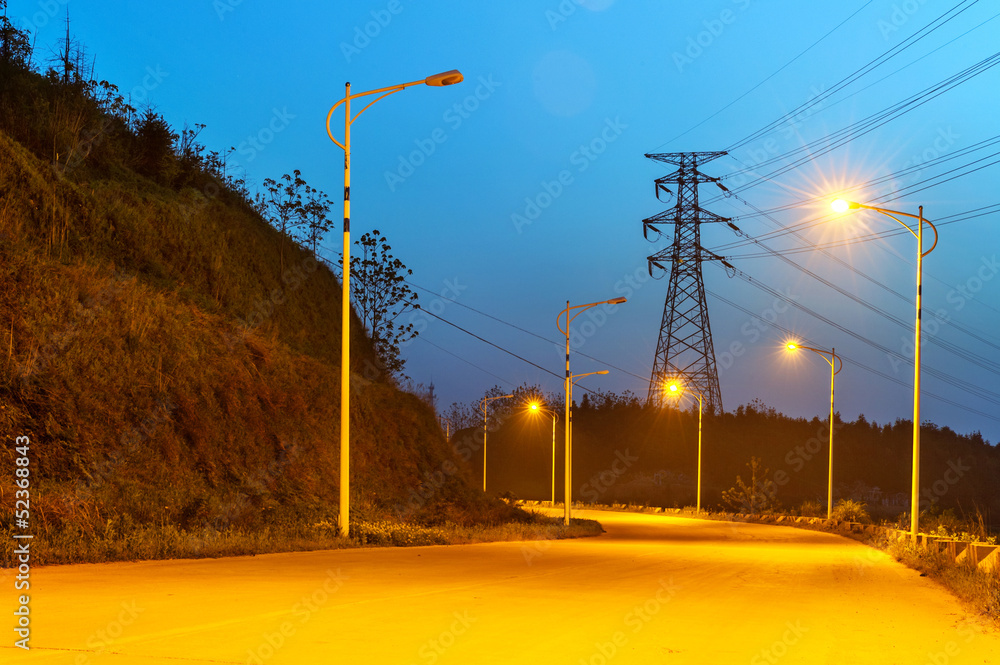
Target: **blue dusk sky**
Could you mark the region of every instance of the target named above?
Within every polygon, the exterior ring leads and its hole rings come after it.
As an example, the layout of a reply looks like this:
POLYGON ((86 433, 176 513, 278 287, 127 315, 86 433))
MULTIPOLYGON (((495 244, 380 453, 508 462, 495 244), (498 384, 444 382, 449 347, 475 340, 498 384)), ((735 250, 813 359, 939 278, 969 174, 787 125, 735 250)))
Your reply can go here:
MULTIPOLYGON (((729 411, 756 398, 792 417, 826 417, 829 366, 812 353, 790 358, 781 348, 789 330, 817 348, 835 347, 846 363, 838 378, 837 407, 844 419, 866 418, 884 423, 912 417, 912 357, 916 240, 890 218, 866 210, 835 216, 828 203, 837 193, 868 204, 924 215, 939 224, 940 241, 924 265, 923 420, 1000 441, 1000 163, 1000 54, 1000 5, 986 1, 881 0, 816 3, 799 0, 670 2, 649 0, 544 0, 493 2, 187 0, 171 3, 71 0, 9 1, 8 16, 36 35, 36 60, 45 61, 63 33, 68 6, 72 33, 96 60, 96 75, 131 93, 134 106, 151 102, 178 131, 186 123, 207 125, 199 139, 211 150, 233 149, 229 167, 243 170, 252 189, 295 169, 337 202, 333 217, 341 218, 343 152, 326 137, 325 118, 350 81, 356 93, 458 68, 466 80, 451 87, 414 86, 377 103, 353 125, 352 235, 379 228, 408 267, 424 308, 548 370, 528 364, 425 314, 413 316, 421 335, 404 348, 409 377, 436 388, 440 406, 477 400, 492 385, 540 384, 546 391, 561 392, 562 352, 555 318, 569 299, 575 305, 626 295, 628 304, 583 315, 574 322, 573 372, 611 371, 582 381, 587 388, 647 394, 669 279, 649 279, 646 257, 668 246, 672 235, 644 240, 641 221, 674 205, 654 196, 653 180, 674 170, 643 155, 656 152, 729 151, 701 168, 735 194, 708 182, 699 189, 703 207, 733 222, 702 226, 702 244, 738 270, 705 261, 703 270, 724 408, 729 411)), ((340 225, 325 241, 325 257, 335 260, 341 244, 340 225)), ((343 136, 343 114, 332 120, 336 137, 343 136)))

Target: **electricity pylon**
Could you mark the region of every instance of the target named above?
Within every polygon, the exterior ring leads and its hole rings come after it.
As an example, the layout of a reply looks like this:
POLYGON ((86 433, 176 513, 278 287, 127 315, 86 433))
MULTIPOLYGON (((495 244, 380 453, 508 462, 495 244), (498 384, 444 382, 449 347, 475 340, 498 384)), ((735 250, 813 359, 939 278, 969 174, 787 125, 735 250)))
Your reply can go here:
POLYGON ((651 276, 654 266, 666 271, 665 263, 669 262, 669 282, 656 353, 649 386, 648 401, 658 407, 664 404, 664 386, 669 379, 680 379, 691 389, 701 393, 710 409, 723 410, 701 267, 704 260, 719 260, 731 268, 723 258, 702 247, 700 243, 700 224, 707 222, 725 222, 729 220, 701 208, 698 201, 698 183, 718 180, 700 172, 697 168, 727 152, 646 153, 647 158, 677 166, 677 171, 655 180, 655 193, 659 200, 661 192, 672 193, 666 185, 674 182, 677 186, 676 203, 674 207, 643 220, 643 233, 648 240, 649 229, 662 235, 659 225, 674 224, 674 236, 671 246, 647 258, 651 276))

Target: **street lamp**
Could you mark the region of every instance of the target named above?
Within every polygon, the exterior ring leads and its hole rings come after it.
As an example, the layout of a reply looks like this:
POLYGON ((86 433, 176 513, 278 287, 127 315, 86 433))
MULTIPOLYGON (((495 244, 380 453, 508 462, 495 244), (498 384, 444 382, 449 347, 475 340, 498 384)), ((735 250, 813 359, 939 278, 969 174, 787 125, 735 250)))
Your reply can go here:
POLYGON ((919 508, 919 468, 920 446, 920 367, 922 288, 922 268, 923 258, 934 250, 938 241, 938 232, 934 225, 923 217, 923 206, 919 206, 917 215, 909 213, 876 207, 839 199, 832 201, 832 207, 837 213, 855 209, 866 209, 875 211, 890 217, 909 231, 917 240, 916 286, 914 348, 913 417, 913 455, 911 489, 911 538, 914 543, 917 539, 919 508), (934 242, 929 250, 923 252, 923 231, 924 221, 928 224, 934 233, 934 242), (918 220, 916 232, 894 215, 908 217, 918 220))
POLYGON ((346 538, 349 534, 349 396, 350 300, 350 199, 351 125, 366 110, 376 102, 407 87, 422 84, 438 87, 458 83, 464 79, 457 69, 430 76, 420 80, 388 87, 352 94, 350 81, 346 83, 346 96, 335 104, 328 113, 326 127, 329 138, 345 151, 344 170, 344 204, 342 303, 342 324, 340 434, 340 534, 346 538), (345 110, 345 131, 343 144, 333 136, 330 125, 333 113, 343 103, 345 110), (351 117, 351 99, 382 93, 351 117))
POLYGON ((604 304, 622 304, 628 300, 624 297, 582 305, 572 306, 567 300, 567 306, 557 317, 557 328, 564 333, 566 341, 565 348, 565 357, 566 361, 564 385, 565 405, 565 455, 566 459, 565 470, 565 506, 564 525, 570 525, 571 513, 571 479, 572 475, 571 462, 571 393, 572 389, 570 367, 570 323, 580 314, 587 309, 604 304), (560 321, 564 315, 566 319, 564 329, 560 321), (581 310, 571 317, 569 313, 573 310, 581 310))
POLYGON ((484 432, 483 455, 483 491, 486 492, 486 454, 487 432, 487 406, 488 402, 497 399, 510 398, 514 396, 511 394, 498 396, 482 398, 482 408, 484 416, 484 432))
MULTIPOLYGON (((596 375, 605 375, 609 373, 608 369, 597 371, 570 375, 570 382, 569 401, 572 406, 573 395, 573 388, 580 379, 587 376, 596 375)), ((567 438, 570 452, 568 456, 570 469, 572 466, 572 429, 570 426, 567 438)), ((571 480, 572 475, 568 474, 571 480)))
POLYGON ((542 412, 552 415, 552 452, 551 475, 552 479, 551 486, 551 502, 554 506, 555 469, 555 442, 556 426, 559 416, 558 412, 554 410, 546 409, 541 408, 537 402, 534 402, 529 405, 530 410, 537 412, 542 412))
MULTIPOLYGON (((698 391, 692 390, 691 394, 696 395, 699 406, 698 443, 697 480, 696 503, 696 514, 700 514, 701 487, 702 465, 702 422, 704 398, 702 393, 698 391)), ((684 394, 683 387, 678 382, 674 381, 667 385, 667 391, 670 395, 679 397, 684 394)))
POLYGON ((828 490, 827 495, 827 520, 831 520, 832 512, 832 475, 833 453, 834 421, 834 408, 835 376, 843 367, 842 359, 835 354, 835 348, 827 351, 791 342, 787 342, 786 348, 790 353, 802 349, 809 350, 819 355, 830 364, 831 368, 829 432, 828 490), (839 368, 835 367, 837 363, 841 364, 839 368))

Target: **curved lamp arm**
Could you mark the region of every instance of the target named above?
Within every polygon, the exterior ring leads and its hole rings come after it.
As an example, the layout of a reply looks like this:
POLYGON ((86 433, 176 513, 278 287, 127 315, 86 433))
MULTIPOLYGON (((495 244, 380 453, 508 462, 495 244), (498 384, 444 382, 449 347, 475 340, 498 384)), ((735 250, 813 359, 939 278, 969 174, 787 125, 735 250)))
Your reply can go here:
POLYGON ((568 333, 569 326, 573 320, 587 309, 596 306, 606 304, 621 304, 627 302, 625 296, 613 299, 586 304, 568 307, 561 311, 557 317, 557 327, 564 335, 568 333), (567 317, 566 329, 562 328, 561 320, 564 315, 567 317), (569 311, 579 309, 582 310, 569 318, 569 311))
POLYGON ((790 350, 803 349, 811 351, 819 355, 830 364, 834 370, 834 375, 838 374, 843 368, 843 364, 842 360, 835 352, 797 344, 793 343, 789 343, 786 347, 790 350), (834 367, 834 362, 838 363, 839 367, 834 367), (829 358, 828 359, 828 355, 833 357, 829 358))
POLYGON ((449 70, 449 71, 429 76, 424 79, 348 95, 337 102, 329 111, 326 121, 326 127, 329 138, 340 147, 346 151, 346 146, 334 137, 330 128, 330 123, 333 114, 337 107, 349 100, 380 93, 379 97, 370 102, 351 118, 346 118, 346 123, 350 125, 366 110, 375 103, 387 96, 393 94, 411 86, 423 84, 437 87, 456 84, 464 80, 463 75, 457 70, 449 70))
POLYGON ((923 206, 919 206, 919 214, 916 215, 909 213, 867 205, 851 201, 846 201, 842 199, 838 199, 833 202, 834 210, 841 212, 851 209, 869 209, 883 214, 893 219, 909 231, 914 237, 918 237, 917 233, 905 223, 896 217, 896 215, 917 219, 920 224, 926 222, 931 228, 934 234, 934 241, 930 249, 929 249, 921 255, 925 256, 932 252, 938 243, 938 232, 935 225, 922 214, 923 206))

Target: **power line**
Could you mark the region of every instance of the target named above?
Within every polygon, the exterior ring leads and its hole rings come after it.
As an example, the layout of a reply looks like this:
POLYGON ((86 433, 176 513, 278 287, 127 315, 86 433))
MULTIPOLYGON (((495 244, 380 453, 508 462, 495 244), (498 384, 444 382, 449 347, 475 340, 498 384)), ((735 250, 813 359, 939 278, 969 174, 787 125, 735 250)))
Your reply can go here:
MULTIPOLYGON (((997 52, 958 73, 882 110, 837 131, 814 140, 766 162, 771 163, 778 159, 784 159, 801 152, 808 153, 788 163, 737 188, 733 191, 742 192, 757 186, 764 180, 774 181, 774 178, 781 175, 832 151, 898 118, 979 75, 1000 64, 1000 52, 997 52)), ((739 172, 722 176, 729 179, 739 172)))
POLYGON ((517 387, 516 384, 495 374, 484 368, 454 353, 427 339, 422 335, 417 335, 416 339, 426 343, 455 358, 479 370, 508 385, 517 387))
POLYGON ((467 334, 505 353, 514 357, 523 362, 528 364, 561 380, 565 378, 507 349, 484 338, 425 309, 417 307, 421 311, 467 334))
MULTIPOLYGON (((913 364, 911 360, 881 344, 864 336, 852 329, 836 322, 789 297, 777 290, 751 277, 741 270, 736 270, 736 275, 748 283, 776 298, 785 302, 799 310, 884 353, 888 356, 908 365, 913 364)), ((945 372, 929 366, 925 363, 922 368, 929 374, 955 387, 1000 407, 1000 394, 987 389, 953 377, 945 372)))
MULTIPOLYGON (((919 172, 965 156, 977 151, 1000 144, 1000 134, 978 142, 971 145, 926 161, 918 163, 867 181, 859 183, 839 191, 842 196, 846 196, 850 192, 865 190, 889 182, 906 177, 915 171, 919 172)), ((758 209, 757 213, 745 214, 732 219, 736 220, 747 219, 792 209, 819 202, 825 199, 827 195, 819 195, 802 199, 796 199, 789 203, 775 207, 762 210, 758 209)), ((912 185, 924 183, 945 174, 939 174, 918 181, 912 185)), ((751 170, 756 167, 750 167, 734 155, 728 155, 734 160, 751 170)), ((1000 155, 999 151, 986 156, 991 157, 1000 155)), ((964 163, 959 169, 976 162, 964 163)), ((894 190, 884 196, 892 194, 899 190, 894 190)), ((878 197, 880 201, 884 197, 878 197)))
MULTIPOLYGON (((810 344, 818 344, 779 325, 766 319, 762 316, 709 290, 705 290, 709 295, 786 334, 789 339, 798 338, 810 344)), ((1000 418, 995 415, 974 408, 962 403, 943 397, 925 389, 921 389, 921 394, 971 413, 999 422, 1000 418)), ((905 387, 910 387, 910 384, 890 375, 870 367, 867 363, 862 363, 842 354, 838 353, 843 359, 850 362, 852 366, 856 366, 868 372, 905 387)))
MULTIPOLYGON (((505 320, 455 300, 436 293, 425 287, 419 285, 409 280, 403 280, 409 285, 420 290, 430 293, 441 299, 454 304, 504 325, 541 340, 557 346, 561 346, 561 342, 544 336, 516 325, 505 320)), ((607 362, 606 361, 584 353, 580 351, 573 351, 578 355, 595 361, 616 370, 640 380, 646 381, 646 378, 607 362)))
POLYGON ((732 152, 738 148, 764 135, 789 118, 793 118, 801 112, 818 104, 911 47, 945 24, 977 3, 980 0, 963 0, 896 45, 890 48, 849 75, 838 82, 830 89, 804 103, 741 140, 727 148, 727 152, 732 152), (951 17, 947 16, 955 12, 951 17))
POLYGON ((693 126, 663 143, 651 152, 654 152, 660 148, 686 135, 714 118, 744 98, 792 64, 842 26, 866 7, 874 0, 867 0, 863 5, 809 46, 768 76, 736 98, 712 114, 693 126))
MULTIPOLYGON (((905 329, 909 324, 889 314, 884 310, 847 291, 788 258, 784 253, 780 253, 759 240, 753 238, 731 223, 727 224, 737 233, 756 243, 770 254, 834 290, 905 329)), ((968 351, 943 339, 932 337, 930 342, 968 361, 985 368, 994 373, 1000 373, 1000 365, 988 358, 968 351)), ((884 285, 879 281, 825 250, 813 247, 818 251, 842 266, 908 303, 910 299, 884 285)), ((1000 346, 994 345, 954 321, 954 328, 999 350, 1000 346)), ((750 208, 761 212, 755 205, 737 195, 732 195, 750 208)), ((809 241, 796 232, 791 233, 806 245, 811 245, 809 241)), ((766 218, 776 225, 781 226, 770 214, 764 214, 766 218)))

